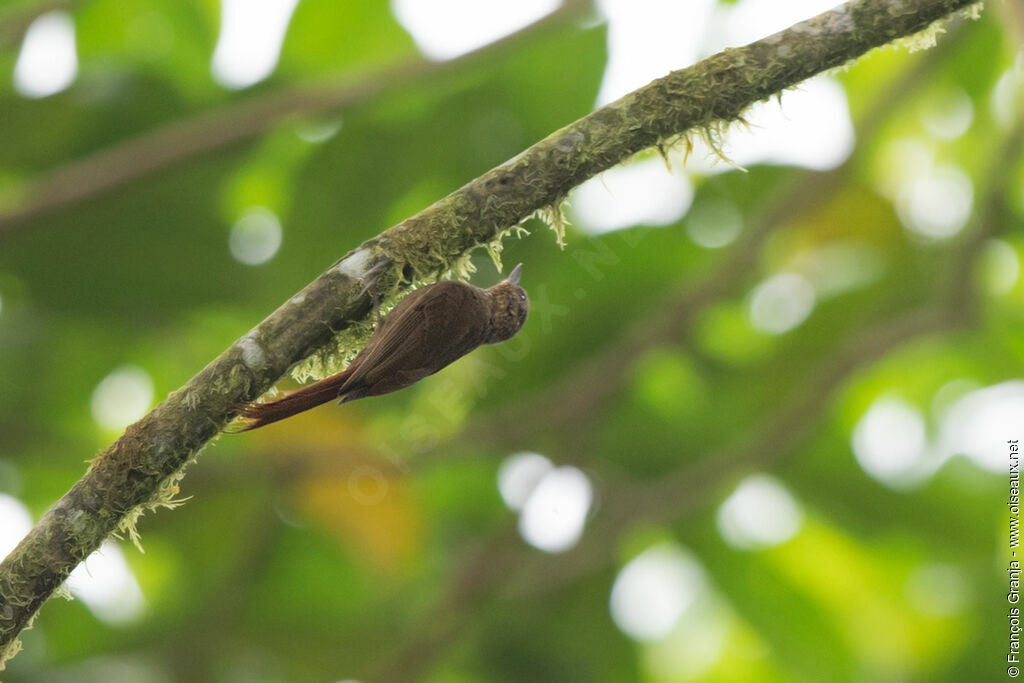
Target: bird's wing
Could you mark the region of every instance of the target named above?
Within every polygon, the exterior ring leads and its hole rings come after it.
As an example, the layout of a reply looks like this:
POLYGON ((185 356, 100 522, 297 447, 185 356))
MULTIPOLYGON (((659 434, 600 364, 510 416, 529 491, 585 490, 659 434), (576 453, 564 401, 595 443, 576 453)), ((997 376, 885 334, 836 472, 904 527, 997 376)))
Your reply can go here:
POLYGON ((365 385, 371 395, 386 393, 405 387, 437 371, 480 344, 486 331, 489 318, 489 308, 478 299, 485 294, 476 288, 459 282, 442 282, 412 291, 386 316, 366 347, 353 362, 353 371, 342 392, 365 385))

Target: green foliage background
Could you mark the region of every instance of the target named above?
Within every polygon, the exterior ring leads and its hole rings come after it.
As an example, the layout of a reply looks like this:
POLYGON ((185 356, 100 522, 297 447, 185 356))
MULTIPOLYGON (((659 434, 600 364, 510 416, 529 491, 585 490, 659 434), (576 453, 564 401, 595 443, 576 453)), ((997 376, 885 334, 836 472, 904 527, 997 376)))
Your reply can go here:
MULTIPOLYGON (((994 190, 991 172, 1009 136, 991 117, 992 88, 1019 55, 1020 26, 1007 2, 941 40, 936 51, 878 51, 840 76, 857 123, 913 68, 920 71, 879 124, 859 133, 856 150, 828 192, 819 192, 824 174, 764 165, 698 180, 695 204, 720 198, 740 206, 749 232, 785 196, 793 210, 724 284, 695 297, 700 310, 682 325, 673 303, 723 266, 745 242, 716 252, 694 246, 681 223, 590 237, 571 227, 566 251, 534 220, 531 237, 506 242, 505 263, 521 262, 536 307, 518 342, 482 350, 408 391, 339 408, 322 409, 260 432, 223 438, 204 452, 181 485, 188 504, 141 520, 144 554, 124 548, 149 605, 143 620, 126 628, 104 624, 79 601, 47 603, 5 681, 172 680, 318 680, 541 681, 968 681, 1005 677, 1007 479, 955 457, 919 487, 894 491, 865 474, 851 455, 851 428, 877 397, 892 393, 923 411, 935 436, 935 392, 956 378, 992 385, 1024 374, 1024 284, 994 296, 982 285, 984 262, 961 238, 928 245, 910 237, 877 187, 887 146, 901 137, 926 137, 919 111, 954 88, 969 94, 976 116, 965 136, 937 144, 939 158, 963 165, 974 182, 976 214, 994 190), (609 591, 618 570, 651 543, 668 540, 690 549, 709 572, 708 616, 662 643, 638 644, 618 631, 608 611, 609 591), (597 502, 579 549, 550 556, 524 544, 494 482, 500 460, 525 449, 589 473, 597 502), (808 250, 843 242, 881 253, 882 276, 868 285, 821 302, 803 326, 774 338, 753 331, 744 314, 749 290, 808 250), (732 550, 716 531, 715 510, 745 473, 774 473, 802 504, 805 524, 795 539, 763 551, 732 550), (972 301, 966 323, 862 357, 836 383, 823 380, 864 331, 911 314, 951 286, 972 301), (937 564, 950 569, 960 601, 946 613, 923 612, 910 597, 918 569, 937 564), (658 662, 687 655, 712 625, 725 633, 721 656, 691 675, 667 672, 658 662), (778 416, 806 393, 813 408, 786 423, 778 416), (980 268, 972 278, 950 282, 961 257, 980 268)), ((606 61, 605 28, 584 18, 523 34, 514 44, 391 86, 341 112, 278 120, 264 134, 187 159, 80 202, 12 221, 0 229, 0 491, 19 497, 37 518, 84 472, 84 461, 116 437, 93 422, 89 400, 99 380, 124 363, 145 368, 161 397, 177 387, 324 268, 354 246, 591 110, 606 61), (234 261, 226 247, 229 227, 249 205, 267 206, 281 217, 285 240, 275 259, 254 268, 234 261), (340 131, 322 143, 304 142, 296 133, 343 117, 340 131)), ((85 0, 71 4, 82 70, 71 90, 42 100, 23 99, 0 78, 0 215, 17 210, 34 178, 163 125, 308 83, 318 88, 416 57, 415 46, 384 4, 301 0, 274 76, 243 92, 227 92, 212 81, 208 67, 219 25, 216 1, 85 0), (138 35, 139 17, 159 16, 174 36, 167 55, 138 35)), ((1024 181, 1019 157, 996 169, 1008 195, 990 230, 1022 256, 1024 181)), ((0 73, 12 72, 17 40, 0 45, 0 73)), ((477 283, 488 284, 499 277, 481 253, 477 283)), ((0 9, 0 23, 33 3, 0 9)))

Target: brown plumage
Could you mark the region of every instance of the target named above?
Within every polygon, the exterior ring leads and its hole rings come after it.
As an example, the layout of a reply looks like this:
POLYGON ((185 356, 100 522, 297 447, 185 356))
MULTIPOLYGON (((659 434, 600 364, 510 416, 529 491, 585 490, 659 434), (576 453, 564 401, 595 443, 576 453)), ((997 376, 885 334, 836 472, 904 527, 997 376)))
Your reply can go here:
POLYGON ((361 398, 389 393, 406 387, 438 371, 481 345, 504 341, 516 334, 526 319, 529 306, 525 291, 520 285, 521 263, 513 269, 508 278, 487 289, 456 281, 439 282, 416 289, 400 301, 384 319, 369 340, 347 369, 274 401, 246 405, 239 413, 243 419, 238 431, 248 431, 291 416, 335 399, 342 403, 361 398))

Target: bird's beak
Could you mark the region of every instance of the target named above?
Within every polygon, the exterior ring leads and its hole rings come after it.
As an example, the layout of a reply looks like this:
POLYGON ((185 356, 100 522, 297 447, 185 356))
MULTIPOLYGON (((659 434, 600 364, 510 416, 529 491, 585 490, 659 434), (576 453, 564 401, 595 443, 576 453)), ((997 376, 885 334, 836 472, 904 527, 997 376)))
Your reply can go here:
POLYGON ((522 268, 522 263, 516 265, 510 273, 507 279, 512 285, 518 286, 520 281, 522 268))

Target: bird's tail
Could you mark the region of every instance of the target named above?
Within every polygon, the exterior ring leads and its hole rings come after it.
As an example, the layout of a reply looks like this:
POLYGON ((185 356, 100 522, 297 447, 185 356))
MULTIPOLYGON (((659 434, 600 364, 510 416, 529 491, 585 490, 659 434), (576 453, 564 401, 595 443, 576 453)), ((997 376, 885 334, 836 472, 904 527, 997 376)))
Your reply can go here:
POLYGON ((341 390, 351 373, 351 368, 342 372, 290 393, 279 399, 263 403, 251 403, 242 407, 239 412, 240 420, 231 428, 231 432, 242 432, 255 429, 305 411, 335 399, 342 398, 341 390))

